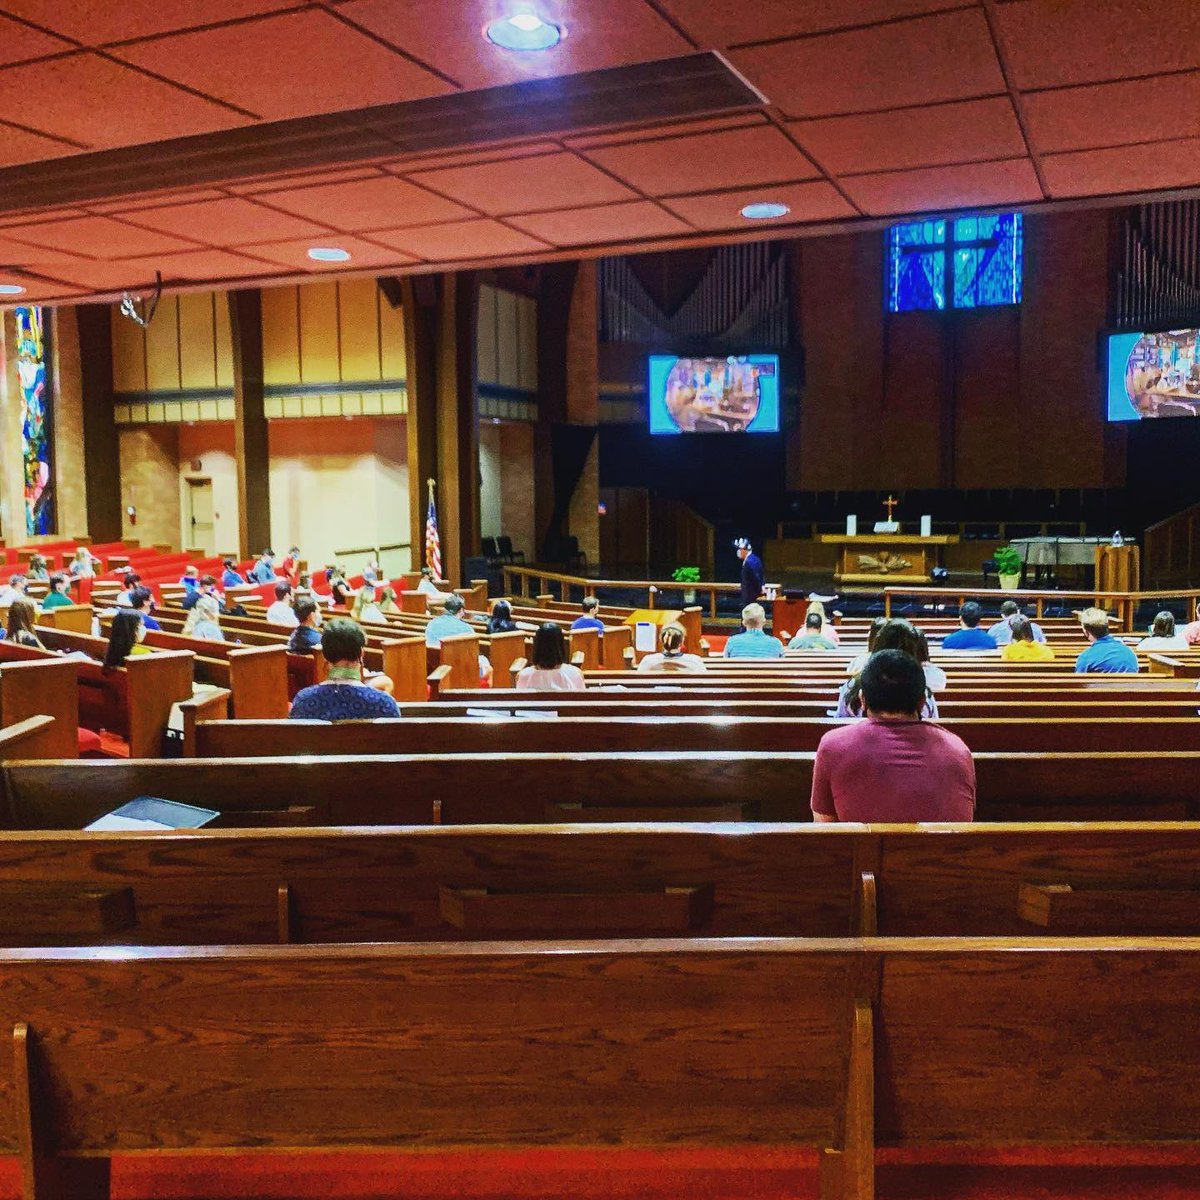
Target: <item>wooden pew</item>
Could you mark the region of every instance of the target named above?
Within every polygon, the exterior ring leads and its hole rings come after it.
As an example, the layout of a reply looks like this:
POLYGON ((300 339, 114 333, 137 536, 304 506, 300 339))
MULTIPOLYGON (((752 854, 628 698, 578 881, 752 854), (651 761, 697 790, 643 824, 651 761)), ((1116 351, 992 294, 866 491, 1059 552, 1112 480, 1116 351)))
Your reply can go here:
MULTIPOLYGON (((2 826, 11 829, 79 829, 132 797, 148 793, 229 813, 282 811, 301 805, 313 807, 312 825, 595 823, 607 821, 809 821, 809 802, 813 754, 695 752, 367 756, 212 760, 19 763, 2 765, 2 826)), ((1200 818, 1200 754, 1183 752, 1150 756, 1138 754, 977 754, 978 821, 1179 821, 1200 818)))
MULTIPOLYGON (((198 730, 197 752, 202 757, 244 757, 256 755, 441 753, 525 753, 623 751, 720 750, 730 752, 815 751, 822 736, 842 723, 824 718, 697 716, 578 717, 569 715, 547 720, 424 717, 335 723, 290 720, 285 722, 237 721, 203 723, 198 730)), ((1136 722, 1114 717, 1050 719, 1000 718, 965 718, 940 721, 940 726, 959 735, 974 752, 1137 751, 1141 752, 1200 751, 1200 722, 1192 715, 1136 722)))
POLYGON ((0 727, 0 760, 32 760, 55 757, 59 751, 55 743, 59 740, 54 729, 56 719, 45 714, 28 717, 14 723, 0 727))
POLYGON ((37 625, 91 635, 92 630, 93 609, 91 604, 71 604, 47 610, 38 610, 37 625))
POLYGON ((0 725, 11 727, 35 717, 44 716, 53 719, 36 739, 14 740, 7 749, 4 757, 77 758, 79 754, 78 689, 79 662, 50 656, 36 660, 0 663, 0 725))
POLYGON ((108 1200, 111 1154, 167 1150, 205 1152, 580 1146, 810 1146, 820 1150, 822 1200, 872 1200, 876 1147, 948 1144, 1047 1146, 1196 1143, 1200 1120, 1200 1057, 1189 1025, 1200 980, 1200 938, 1160 945, 1148 939, 972 940, 684 939, 653 943, 593 941, 547 948, 523 942, 335 947, 129 948, 117 960, 106 949, 48 948, 0 954, 0 1018, 14 1039, 0 1079, 12 1100, 0 1132, 0 1151, 19 1156, 28 1194, 38 1200, 108 1200), (136 1030, 140 1054, 129 1054, 130 1030, 136 1030))
POLYGON ((571 631, 568 636, 568 659, 585 671, 600 670, 602 658, 602 638, 599 630, 593 628, 571 631))

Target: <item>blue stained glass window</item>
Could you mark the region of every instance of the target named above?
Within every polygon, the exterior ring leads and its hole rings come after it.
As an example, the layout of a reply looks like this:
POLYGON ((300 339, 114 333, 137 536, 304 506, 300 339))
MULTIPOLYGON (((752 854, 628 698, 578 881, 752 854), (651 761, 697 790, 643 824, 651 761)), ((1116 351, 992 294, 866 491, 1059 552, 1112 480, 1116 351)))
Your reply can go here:
POLYGON ((1022 294, 1023 222, 1020 212, 957 218, 951 221, 933 220, 894 226, 888 231, 888 311, 944 310, 948 300, 953 308, 969 308, 1020 303, 1022 294))

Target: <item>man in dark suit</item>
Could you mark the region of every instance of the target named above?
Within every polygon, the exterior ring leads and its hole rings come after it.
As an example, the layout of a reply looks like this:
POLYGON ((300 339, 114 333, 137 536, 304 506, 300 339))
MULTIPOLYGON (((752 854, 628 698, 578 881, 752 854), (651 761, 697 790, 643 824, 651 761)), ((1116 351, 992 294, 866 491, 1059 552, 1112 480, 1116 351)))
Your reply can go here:
POLYGON ((734 542, 741 564, 741 602, 743 607, 758 600, 763 591, 764 579, 764 571, 762 561, 753 551, 749 539, 739 538, 734 542))

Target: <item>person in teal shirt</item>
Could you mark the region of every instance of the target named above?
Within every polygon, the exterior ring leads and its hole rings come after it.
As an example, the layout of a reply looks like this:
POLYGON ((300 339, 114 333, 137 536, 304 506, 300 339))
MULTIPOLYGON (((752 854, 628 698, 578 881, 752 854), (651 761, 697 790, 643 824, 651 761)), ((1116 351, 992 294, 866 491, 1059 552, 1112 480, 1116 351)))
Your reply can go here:
POLYGON ((822 616, 816 612, 811 612, 806 616, 804 632, 793 637, 786 647, 790 650, 822 650, 832 651, 838 648, 834 642, 822 635, 822 616))
POLYGON ((444 599, 444 610, 441 615, 433 617, 428 623, 425 631, 427 647, 434 648, 440 647, 443 638, 477 632, 474 628, 462 619, 460 615, 464 608, 464 600, 456 594, 451 594, 444 599))
POLYGON ((1079 612, 1080 623, 1091 644, 1077 657, 1074 673, 1138 673, 1138 657, 1131 648, 1110 635, 1108 626, 1109 616, 1103 609, 1089 608, 1079 612))
POLYGON ((729 637, 724 650, 724 657, 734 659, 750 658, 757 659, 774 659, 783 657, 783 645, 779 640, 765 632, 766 614, 762 604, 751 603, 742 610, 742 622, 746 631, 729 637))
POLYGON ((57 573, 50 577, 50 591, 43 600, 42 607, 44 611, 59 607, 72 605, 73 601, 70 596, 66 594, 68 583, 67 577, 61 573, 57 573))

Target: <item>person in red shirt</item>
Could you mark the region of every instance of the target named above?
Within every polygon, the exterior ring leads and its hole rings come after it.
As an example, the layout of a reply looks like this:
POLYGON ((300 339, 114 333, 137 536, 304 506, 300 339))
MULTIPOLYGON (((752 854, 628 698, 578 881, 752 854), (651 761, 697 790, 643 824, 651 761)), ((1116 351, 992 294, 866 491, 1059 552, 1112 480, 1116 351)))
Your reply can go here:
POLYGON ((922 664, 900 650, 883 650, 873 654, 861 673, 861 688, 866 718, 825 733, 817 748, 810 802, 815 821, 893 823, 973 821, 976 795, 975 771, 970 750, 960 738, 919 716, 927 690, 922 664))

